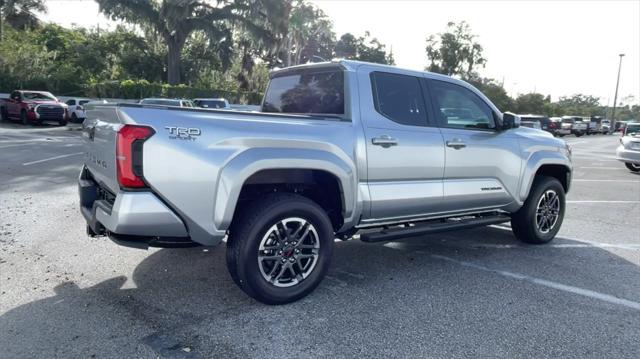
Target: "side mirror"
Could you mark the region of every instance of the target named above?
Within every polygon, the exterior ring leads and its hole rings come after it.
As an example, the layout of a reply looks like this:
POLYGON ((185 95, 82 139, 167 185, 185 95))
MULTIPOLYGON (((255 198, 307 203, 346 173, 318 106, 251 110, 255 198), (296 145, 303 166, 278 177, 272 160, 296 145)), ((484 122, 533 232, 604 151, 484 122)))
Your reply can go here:
POLYGON ((502 118, 502 125, 501 130, 506 130, 520 127, 520 123, 521 121, 520 117, 514 114, 509 112, 504 112, 502 118))

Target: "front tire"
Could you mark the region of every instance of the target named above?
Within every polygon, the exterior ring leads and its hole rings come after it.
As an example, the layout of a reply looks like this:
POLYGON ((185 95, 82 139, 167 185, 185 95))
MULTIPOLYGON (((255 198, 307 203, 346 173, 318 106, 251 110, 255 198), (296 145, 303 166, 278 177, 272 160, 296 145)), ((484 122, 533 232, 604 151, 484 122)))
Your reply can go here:
POLYGON ((26 126, 30 124, 28 120, 27 114, 25 110, 22 110, 20 114, 20 120, 22 124, 26 126))
POLYGON ((0 122, 7 122, 9 119, 7 111, 5 107, 0 107, 0 122))
POLYGON ((631 163, 630 162, 626 162, 625 165, 628 169, 634 172, 640 172, 640 165, 631 163))
POLYGON ((288 193, 276 193, 264 197, 249 206, 244 206, 239 216, 232 225, 227 243, 227 267, 235 283, 248 295, 264 304, 283 304, 292 302, 302 298, 312 292, 323 279, 330 265, 333 249, 334 234, 332 225, 325 211, 316 203, 304 197, 288 193))
POLYGON ((565 192, 563 186, 556 178, 543 176, 538 176, 534 180, 529 196, 522 207, 512 215, 511 224, 512 229, 516 237, 524 242, 534 244, 542 244, 550 242, 556 235, 562 224, 565 211, 565 192))

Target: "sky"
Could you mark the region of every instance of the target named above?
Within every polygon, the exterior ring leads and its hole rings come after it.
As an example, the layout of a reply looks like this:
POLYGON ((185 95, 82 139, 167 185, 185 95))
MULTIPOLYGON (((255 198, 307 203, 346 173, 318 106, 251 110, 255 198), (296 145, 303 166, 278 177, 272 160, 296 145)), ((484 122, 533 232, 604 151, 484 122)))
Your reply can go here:
MULTIPOLYGON (((479 69, 480 75, 502 81, 508 93, 513 96, 534 91, 550 95, 553 99, 578 93, 588 94, 600 97, 602 105, 613 103, 620 54, 624 53, 619 89, 618 101, 630 95, 635 97, 634 103, 640 103, 640 0, 618 1, 420 1, 310 0, 330 17, 337 36, 347 32, 362 36, 367 30, 393 51, 397 67, 422 70, 429 64, 424 50, 426 36, 444 31, 448 21, 466 21, 484 49, 484 56, 487 60, 486 67, 479 69)), ((115 23, 100 15, 96 2, 73 0, 46 0, 49 11, 41 18, 66 26, 78 26, 112 28, 115 23)))

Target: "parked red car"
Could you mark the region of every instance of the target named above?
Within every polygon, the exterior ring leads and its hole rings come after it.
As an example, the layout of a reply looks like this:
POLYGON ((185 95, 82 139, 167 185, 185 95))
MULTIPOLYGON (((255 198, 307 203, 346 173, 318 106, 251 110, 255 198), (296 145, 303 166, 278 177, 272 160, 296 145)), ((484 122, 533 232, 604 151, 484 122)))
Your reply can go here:
POLYGON ((40 91, 18 90, 14 90, 8 99, 0 100, 0 112, 1 120, 5 121, 10 120, 19 120, 24 124, 40 124, 46 122, 54 122, 65 126, 68 118, 67 105, 61 102, 49 92, 40 91))

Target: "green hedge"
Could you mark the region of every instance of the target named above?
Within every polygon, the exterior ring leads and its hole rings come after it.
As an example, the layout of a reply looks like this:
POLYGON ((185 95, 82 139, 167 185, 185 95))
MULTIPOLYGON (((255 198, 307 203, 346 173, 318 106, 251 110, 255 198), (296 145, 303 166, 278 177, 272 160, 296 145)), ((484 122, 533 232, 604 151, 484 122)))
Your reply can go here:
POLYGON ((108 81, 106 82, 95 83, 88 85, 85 92, 88 97, 105 98, 140 99, 150 97, 181 98, 214 97, 222 97, 233 103, 255 105, 259 105, 262 99, 262 93, 255 92, 233 91, 199 88, 192 87, 182 84, 174 86, 160 83, 151 83, 144 79, 140 80, 108 81))

